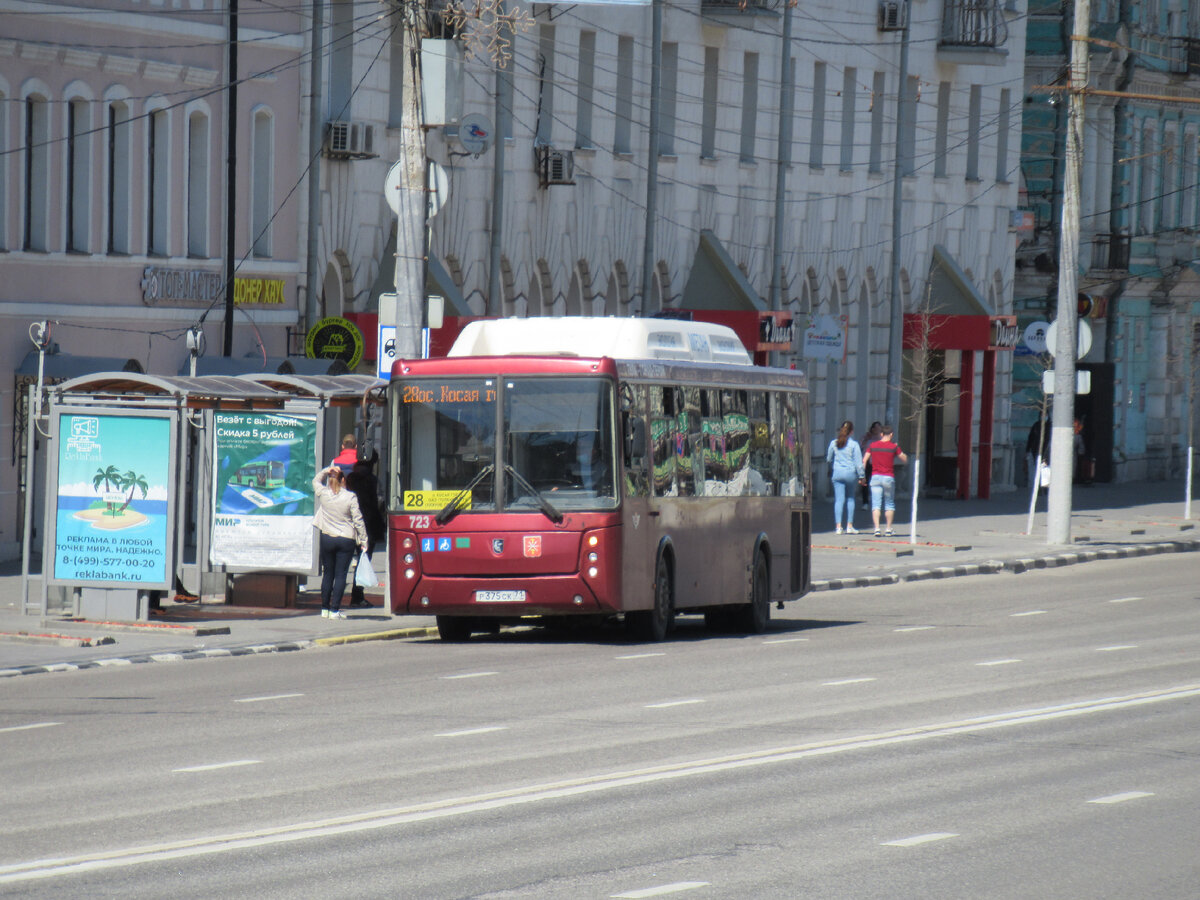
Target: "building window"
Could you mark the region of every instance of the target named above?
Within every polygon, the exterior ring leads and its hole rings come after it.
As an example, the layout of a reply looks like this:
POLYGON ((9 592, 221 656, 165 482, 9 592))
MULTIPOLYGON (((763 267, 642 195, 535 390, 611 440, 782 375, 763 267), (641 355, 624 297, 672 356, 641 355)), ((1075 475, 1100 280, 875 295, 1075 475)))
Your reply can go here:
POLYGON ((826 65, 822 62, 815 62, 813 76, 813 94, 809 165, 813 168, 822 168, 823 163, 826 91, 826 65))
POLYGON ((48 251, 48 212, 47 208, 50 140, 48 104, 44 97, 30 96, 25 100, 25 165, 24 182, 25 192, 23 216, 24 232, 23 249, 30 251, 48 251))
POLYGON ((336 121, 349 120, 351 113, 351 99, 353 92, 353 53, 356 41, 354 29, 354 0, 334 0, 331 7, 328 86, 328 107, 330 119, 336 121))
POLYGON ((839 167, 840 171, 850 171, 853 167, 857 87, 856 83, 857 75, 856 68, 846 67, 843 74, 842 105, 841 140, 839 167))
POLYGON ((1011 93, 1009 89, 1002 89, 1000 93, 1000 104, 998 114, 997 154, 996 165, 996 181, 1002 183, 1009 183, 1008 160, 1008 155, 1011 103, 1011 93))
POLYGON ((1176 156, 1176 137, 1174 128, 1168 127, 1164 132, 1161 156, 1163 162, 1161 183, 1160 218, 1159 228, 1165 231, 1179 226, 1177 201, 1179 185, 1177 181, 1179 172, 1176 156))
POLYGON ((593 148, 592 133, 592 122, 594 87, 596 35, 594 31, 581 31, 579 39, 579 53, 577 78, 576 140, 575 147, 581 149, 593 148))
POLYGON ((948 167, 948 139, 950 116, 951 97, 952 93, 950 82, 943 81, 939 83, 937 101, 935 143, 934 177, 943 177, 947 175, 948 167))
POLYGON ((252 138, 253 142, 251 180, 251 218, 252 252, 255 257, 268 258, 272 256, 272 235, 271 222, 273 214, 273 164, 274 158, 273 135, 273 119, 269 112, 260 109, 254 114, 252 138))
POLYGON ((130 182, 131 154, 129 109, 124 103, 109 103, 106 133, 108 151, 106 198, 107 253, 112 254, 128 254, 130 250, 130 182))
POLYGON ((187 200, 187 235, 188 256, 196 258, 204 258, 208 256, 209 219, 208 215, 209 177, 209 120, 203 113, 193 112, 188 119, 187 200))
POLYGON ((970 85, 967 127, 967 144, 966 179, 970 181, 979 181, 979 135, 981 120, 982 90, 981 85, 970 85))
POLYGON ((539 47, 537 61, 538 92, 537 99, 538 105, 536 122, 535 145, 553 146, 553 136, 555 68, 555 26, 541 25, 539 32, 539 47))
POLYGON ((744 53, 742 116, 740 150, 740 158, 743 163, 754 163, 757 132, 757 100, 759 55, 755 53, 744 53))
POLYGON ((72 100, 67 107, 67 155, 66 228, 67 252, 89 253, 91 180, 91 150, 90 103, 84 100, 72 100))
POLYGON ((871 109, 871 126, 869 158, 869 172, 878 173, 882 171, 882 150, 886 81, 885 72, 875 72, 873 78, 871 109))
POLYGON ((1181 202, 1181 215, 1183 223, 1200 221, 1196 207, 1197 193, 1197 140, 1196 133, 1189 128, 1184 134, 1182 145, 1181 174, 1182 183, 1181 202))
POLYGON ((705 159, 715 159, 716 155, 715 141, 717 124, 719 77, 719 49, 705 46, 702 97, 701 145, 700 156, 705 159))
POLYGON ((618 39, 616 66, 617 66, 614 141, 614 153, 627 154, 631 152, 632 113, 633 95, 633 53, 634 45, 632 37, 621 35, 618 39))
POLYGON ((675 155, 675 141, 677 106, 678 50, 678 44, 663 42, 662 49, 661 84, 659 115, 659 155, 670 156, 675 155))
POLYGON ((841 156, 837 166, 843 172, 850 172, 854 167, 854 118, 857 114, 856 104, 858 99, 858 71, 847 66, 845 71, 841 73, 841 156))
POLYGON ((147 254, 161 256, 168 256, 168 214, 170 206, 169 193, 169 156, 168 113, 164 110, 156 110, 147 116, 147 189, 146 196, 147 254))
MULTIPOLYGON (((9 157, 8 150, 8 120, 9 98, 4 91, 0 89, 0 211, 8 210, 7 195, 9 157)), ((0 251, 8 249, 7 214, 0 214, 0 251)))
POLYGON ((1154 231, 1155 219, 1156 169, 1154 163, 1157 151, 1154 125, 1150 124, 1142 128, 1142 144, 1139 155, 1139 199, 1138 234, 1148 234, 1154 231))

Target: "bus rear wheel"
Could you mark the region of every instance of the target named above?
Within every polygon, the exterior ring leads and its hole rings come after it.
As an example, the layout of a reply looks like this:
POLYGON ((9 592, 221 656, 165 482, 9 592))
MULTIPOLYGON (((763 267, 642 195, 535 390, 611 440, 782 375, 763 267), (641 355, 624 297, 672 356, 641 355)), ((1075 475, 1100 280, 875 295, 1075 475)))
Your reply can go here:
POLYGON ((461 642, 469 640, 473 631, 472 622, 469 618, 453 616, 437 615, 436 622, 440 639, 449 642, 461 642))
POLYGON ((761 552, 756 552, 751 583, 751 594, 749 603, 738 608, 736 614, 736 623, 740 631, 759 635, 766 631, 770 618, 770 589, 769 572, 765 558, 761 552))
POLYGON ((654 588, 654 607, 650 610, 636 611, 627 614, 627 622, 637 639, 649 642, 662 642, 673 629, 675 614, 673 588, 673 581, 669 564, 664 556, 660 555, 656 565, 654 588))

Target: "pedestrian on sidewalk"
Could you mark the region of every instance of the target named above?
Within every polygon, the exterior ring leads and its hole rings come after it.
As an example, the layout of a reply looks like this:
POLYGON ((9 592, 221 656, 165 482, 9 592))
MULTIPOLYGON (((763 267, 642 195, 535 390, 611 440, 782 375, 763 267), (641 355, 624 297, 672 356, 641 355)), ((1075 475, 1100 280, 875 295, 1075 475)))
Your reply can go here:
POLYGON ((895 509, 895 463, 907 463, 907 456, 893 440, 894 430, 891 425, 884 424, 881 431, 881 438, 873 443, 866 456, 865 462, 872 464, 873 472, 870 482, 872 501, 872 513, 875 536, 880 536, 880 522, 882 509, 886 523, 886 536, 894 535, 893 524, 895 509))
POLYGON ((863 459, 859 443, 851 439, 853 424, 849 421, 844 421, 839 429, 836 437, 830 442, 826 456, 834 493, 834 509, 836 533, 843 534, 843 508, 846 534, 856 534, 857 530, 853 525, 855 498, 855 487, 864 476, 863 459))
MULTIPOLYGON (((364 552, 367 560, 371 560, 375 546, 386 539, 386 524, 379 495, 379 483, 371 468, 378 455, 373 455, 370 459, 360 458, 356 461, 351 472, 345 479, 346 487, 356 496, 367 534, 368 545, 364 552)), ((350 608, 369 608, 374 606, 365 597, 364 588, 355 581, 351 590, 350 608)))
POLYGON ((332 464, 317 474, 312 483, 316 506, 313 522, 319 533, 320 560, 323 571, 321 592, 323 617, 339 619, 346 617, 340 610, 350 564, 355 555, 356 547, 366 551, 368 544, 368 537, 356 495, 344 486, 345 477, 338 466, 332 464))
POLYGON ((872 467, 866 460, 866 455, 873 443, 881 437, 882 422, 874 421, 860 443, 861 449, 864 459, 865 477, 860 480, 860 490, 862 502, 862 508, 866 510, 870 509, 870 492, 869 483, 872 473, 872 467))

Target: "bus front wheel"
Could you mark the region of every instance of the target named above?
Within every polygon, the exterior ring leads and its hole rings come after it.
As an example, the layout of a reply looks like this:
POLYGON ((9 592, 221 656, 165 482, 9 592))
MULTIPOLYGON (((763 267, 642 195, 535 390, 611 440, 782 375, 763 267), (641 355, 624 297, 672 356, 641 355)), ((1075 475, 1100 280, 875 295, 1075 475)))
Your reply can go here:
POLYGON ((739 608, 737 614, 737 623, 741 631, 754 634, 760 634, 766 631, 770 618, 770 589, 769 572, 766 561, 762 553, 758 551, 755 555, 751 585, 751 594, 749 603, 739 608))
POLYGON ((471 620, 465 617, 447 616, 440 615, 436 617, 436 622, 440 639, 449 642, 461 642, 469 640, 473 631, 471 620))
POLYGON ((654 607, 650 610, 627 613, 627 621, 638 639, 650 642, 662 642, 673 629, 675 613, 672 576, 669 564, 664 556, 660 555, 656 565, 654 588, 654 607))

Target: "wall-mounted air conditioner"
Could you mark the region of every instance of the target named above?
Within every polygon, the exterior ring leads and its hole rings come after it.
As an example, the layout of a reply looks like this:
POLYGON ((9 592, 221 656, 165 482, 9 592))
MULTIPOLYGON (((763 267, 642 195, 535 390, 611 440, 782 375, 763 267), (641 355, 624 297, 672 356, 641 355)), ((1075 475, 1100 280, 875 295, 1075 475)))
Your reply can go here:
POLYGON ((878 31, 902 31, 907 25, 907 0, 879 0, 878 13, 878 31))
POLYGON ((374 151, 374 125, 357 122, 339 121, 332 121, 326 124, 323 150, 325 157, 333 159, 363 159, 376 158, 379 154, 374 151))
POLYGON ((535 146, 535 160, 541 187, 546 187, 552 185, 573 185, 573 152, 560 150, 547 146, 535 146))

